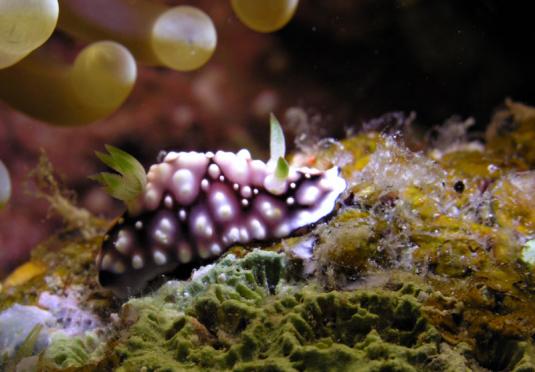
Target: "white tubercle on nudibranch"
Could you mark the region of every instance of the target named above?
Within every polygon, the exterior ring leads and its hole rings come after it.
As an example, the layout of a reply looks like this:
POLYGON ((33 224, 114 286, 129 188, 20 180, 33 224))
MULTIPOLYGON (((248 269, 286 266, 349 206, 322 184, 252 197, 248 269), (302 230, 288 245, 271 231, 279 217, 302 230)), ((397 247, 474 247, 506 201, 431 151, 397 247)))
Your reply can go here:
POLYGON ((284 237, 305 226, 315 223, 332 212, 339 196, 345 190, 346 182, 340 176, 337 167, 322 172, 315 169, 291 167, 287 177, 283 179, 275 177, 274 165, 257 160, 252 160, 247 149, 236 153, 219 151, 214 155, 195 152, 169 152, 161 163, 151 166, 147 176, 147 184, 139 199, 141 206, 135 216, 127 213, 109 232, 97 260, 102 285, 113 289, 118 293, 134 293, 145 286, 148 281, 181 265, 190 270, 205 260, 215 259, 234 244, 245 244, 255 241, 267 241, 284 237))

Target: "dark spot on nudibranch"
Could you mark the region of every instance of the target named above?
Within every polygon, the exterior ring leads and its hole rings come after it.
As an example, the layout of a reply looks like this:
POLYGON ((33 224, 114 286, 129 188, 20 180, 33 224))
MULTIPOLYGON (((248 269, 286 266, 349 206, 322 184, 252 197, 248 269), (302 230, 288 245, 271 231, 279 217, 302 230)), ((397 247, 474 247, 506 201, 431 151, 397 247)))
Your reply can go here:
POLYGON ((187 277, 192 269, 216 259, 232 245, 268 241, 285 237, 296 231, 317 222, 332 212, 339 196, 345 189, 347 183, 340 177, 337 167, 324 171, 306 168, 291 168, 287 179, 276 178, 274 164, 252 159, 247 150, 242 150, 236 154, 220 151, 216 153, 178 152, 168 152, 162 161, 150 167, 147 177, 148 183, 139 200, 141 211, 135 214, 125 213, 121 220, 108 233, 109 239, 105 240, 97 259, 100 284, 121 296, 138 293, 147 283, 164 273, 174 272, 183 277, 187 277))

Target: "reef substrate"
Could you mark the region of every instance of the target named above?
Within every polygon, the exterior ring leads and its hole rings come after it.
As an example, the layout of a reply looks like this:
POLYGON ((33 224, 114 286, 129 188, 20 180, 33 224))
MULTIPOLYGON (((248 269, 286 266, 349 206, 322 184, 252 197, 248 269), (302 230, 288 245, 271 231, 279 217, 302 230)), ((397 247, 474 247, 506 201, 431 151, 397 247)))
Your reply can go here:
MULTIPOLYGON (((0 367, 7 370, 88 371, 110 370, 131 371, 233 370, 242 371, 417 371, 421 370, 454 371, 535 371, 535 300, 534 296, 535 240, 535 108, 507 101, 505 107, 496 113, 485 134, 471 140, 466 131, 471 121, 451 120, 423 140, 416 140, 405 120, 395 128, 359 133, 340 142, 329 142, 295 155, 296 160, 322 169, 338 164, 349 187, 333 216, 297 237, 286 238, 266 246, 236 246, 215 263, 198 269, 188 281, 165 276, 143 295, 120 301, 97 285, 94 259, 107 224, 78 210, 79 224, 70 221, 69 229, 48 239, 33 251, 32 258, 3 281, 0 294, 0 367)), ((66 202, 61 197, 49 197, 52 205, 66 202)), ((393 116, 385 116, 374 123, 388 124, 393 116)), ((57 210, 74 212, 63 204, 57 210)))

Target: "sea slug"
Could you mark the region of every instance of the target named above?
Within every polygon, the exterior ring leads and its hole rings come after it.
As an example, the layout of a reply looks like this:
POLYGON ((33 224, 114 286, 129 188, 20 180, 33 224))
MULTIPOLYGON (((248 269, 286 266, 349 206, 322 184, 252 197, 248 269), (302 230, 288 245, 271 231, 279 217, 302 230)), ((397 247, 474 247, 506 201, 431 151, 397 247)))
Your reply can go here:
MULTIPOLYGON (((178 268, 181 272, 189 274, 192 269, 217 258, 233 245, 267 241, 286 237, 303 227, 316 223, 334 210, 338 198, 347 186, 345 180, 339 176, 339 169, 335 167, 325 171, 303 167, 299 168, 286 165, 286 169, 280 175, 280 162, 273 159, 268 162, 252 159, 248 150, 243 149, 236 153, 222 151, 202 153, 198 152, 168 152, 161 162, 151 166, 146 176, 146 183, 127 213, 123 215, 107 234, 96 260, 101 285, 110 289, 120 296, 134 294, 144 288, 149 281, 164 273, 169 273, 178 268)), ((120 151, 109 146, 108 150, 114 157, 113 152, 120 151)))

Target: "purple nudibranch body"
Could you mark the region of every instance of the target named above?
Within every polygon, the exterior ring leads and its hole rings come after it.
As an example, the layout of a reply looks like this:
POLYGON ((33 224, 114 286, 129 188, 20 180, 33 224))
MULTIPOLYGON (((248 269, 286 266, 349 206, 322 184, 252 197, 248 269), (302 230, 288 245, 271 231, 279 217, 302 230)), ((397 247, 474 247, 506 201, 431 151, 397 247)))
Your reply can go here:
POLYGON ((265 162, 251 159, 250 151, 242 150, 237 153, 220 151, 216 153, 182 152, 169 152, 163 161, 151 166, 147 175, 148 183, 139 198, 140 211, 126 213, 108 233, 96 260, 101 285, 114 291, 116 295, 123 296, 136 293, 143 289, 149 281, 162 274, 172 272, 178 269, 188 276, 194 268, 214 260, 235 244, 268 241, 289 236, 297 230, 317 222, 332 212, 340 195, 346 189, 346 182, 339 174, 339 169, 335 167, 325 171, 303 167, 290 167, 289 174, 284 180, 276 177, 274 161, 265 162))

